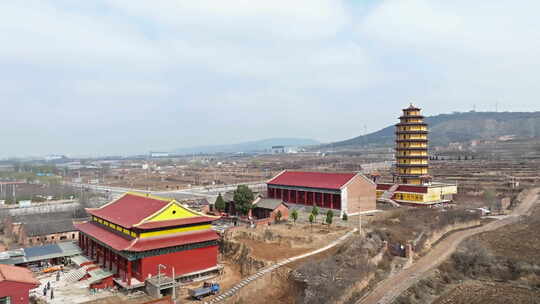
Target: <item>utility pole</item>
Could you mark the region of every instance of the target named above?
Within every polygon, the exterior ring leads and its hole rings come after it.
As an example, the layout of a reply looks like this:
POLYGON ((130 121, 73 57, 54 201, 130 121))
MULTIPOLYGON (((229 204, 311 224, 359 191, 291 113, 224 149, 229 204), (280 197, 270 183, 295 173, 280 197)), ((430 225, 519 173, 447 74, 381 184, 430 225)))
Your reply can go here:
POLYGON ((176 268, 172 267, 172 271, 173 285, 174 283, 173 288, 172 297, 173 303, 176 303, 176 289, 177 283, 175 277, 175 269, 176 268))

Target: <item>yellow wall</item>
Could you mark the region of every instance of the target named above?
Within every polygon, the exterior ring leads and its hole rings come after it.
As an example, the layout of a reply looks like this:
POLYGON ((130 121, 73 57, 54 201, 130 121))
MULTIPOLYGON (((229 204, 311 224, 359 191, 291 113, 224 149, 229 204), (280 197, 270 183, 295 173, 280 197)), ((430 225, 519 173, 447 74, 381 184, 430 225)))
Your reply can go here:
POLYGON ((422 125, 423 126, 398 126, 398 130, 401 131, 427 131, 427 127, 422 125))
POLYGON ((457 194, 457 186, 455 185, 447 185, 449 186, 431 187, 428 189, 428 193, 433 193, 439 195, 437 196, 452 194, 457 194))
POLYGON ((420 111, 418 110, 404 110, 404 112, 403 110, 404 116, 415 116, 420 115, 420 111))
POLYGON ((423 140, 427 139, 427 135, 425 134, 401 134, 396 138, 399 140, 416 139, 423 139, 423 140))
POLYGON ((105 226, 123 233, 129 236, 136 237, 137 237, 137 234, 134 232, 130 230, 120 226, 97 217, 94 216, 92 217, 93 221, 97 222, 105 226))
POLYGON ((187 227, 183 227, 171 229, 157 231, 149 232, 145 232, 140 234, 140 237, 143 238, 147 237, 160 236, 168 234, 172 234, 176 233, 192 231, 203 230, 211 229, 211 225, 207 224, 205 225, 199 225, 187 227))
POLYGON ((400 164, 428 164, 428 163, 427 159, 418 159, 413 158, 409 159, 399 159, 398 162, 400 164))
POLYGON ((400 142, 399 144, 398 142, 398 147, 403 148, 413 147, 414 148, 427 148, 427 144, 425 143, 404 143, 400 142))
POLYGON ((401 200, 419 202, 423 202, 424 196, 423 194, 411 193, 404 193, 396 192, 395 197, 396 200, 401 200))
POLYGON ((425 156, 427 155, 427 151, 421 150, 419 151, 400 151, 396 154, 399 156, 425 156))
POLYGON ((197 214, 195 214, 184 208, 176 204, 172 204, 164 210, 158 214, 147 220, 150 221, 160 221, 177 219, 188 218, 197 216, 197 214))
POLYGON ((427 168, 399 168, 399 173, 402 174, 411 174, 413 175, 418 174, 427 174, 428 170, 427 168))

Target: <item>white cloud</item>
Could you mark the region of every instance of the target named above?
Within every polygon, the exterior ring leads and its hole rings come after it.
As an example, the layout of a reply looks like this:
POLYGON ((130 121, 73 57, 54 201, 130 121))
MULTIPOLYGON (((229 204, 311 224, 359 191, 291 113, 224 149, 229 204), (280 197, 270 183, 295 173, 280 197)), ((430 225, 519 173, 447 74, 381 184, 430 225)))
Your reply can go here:
MULTIPOLYGON (((83 134, 85 143, 108 143, 100 151, 144 152, 147 147, 175 147, 289 135, 312 137, 323 140, 335 140, 359 135, 366 124, 371 131, 393 123, 400 108, 413 98, 431 113, 470 109, 470 104, 492 104, 497 97, 503 103, 526 105, 518 110, 532 110, 536 106, 540 43, 536 13, 540 5, 528 0, 527 6, 508 1, 385 0, 366 5, 361 1, 318 0, 276 1, 101 0, 88 2, 24 0, 0 2, 0 92, 5 122, 21 133, 0 132, 6 141, 18 142, 28 126, 34 130, 49 122, 41 138, 54 137, 53 143, 42 142, 35 151, 86 150, 91 146, 73 144, 77 134, 83 134)), ((14 143, 1 153, 17 154, 14 143)))

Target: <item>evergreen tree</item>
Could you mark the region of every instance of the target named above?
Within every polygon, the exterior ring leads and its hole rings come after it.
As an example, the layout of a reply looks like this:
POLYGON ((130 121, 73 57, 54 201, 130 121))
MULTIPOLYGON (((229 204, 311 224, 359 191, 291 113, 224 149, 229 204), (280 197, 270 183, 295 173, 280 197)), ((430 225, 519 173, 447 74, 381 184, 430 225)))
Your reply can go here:
POLYGON ((277 222, 281 221, 282 215, 281 211, 279 209, 277 213, 276 212, 275 221, 277 222))
POLYGON ((219 211, 223 211, 225 209, 226 205, 226 204, 221 194, 222 193, 219 193, 214 205, 215 208, 219 211))
POLYGON ((327 214, 326 215, 326 223, 329 225, 331 225, 333 220, 333 214, 332 210, 328 210, 327 214))
POLYGON ((314 217, 315 221, 319 213, 319 208, 317 206, 313 206, 311 213, 314 217))
POLYGON ((298 217, 298 213, 296 209, 292 211, 291 216, 295 224, 296 220, 297 222, 298 217))

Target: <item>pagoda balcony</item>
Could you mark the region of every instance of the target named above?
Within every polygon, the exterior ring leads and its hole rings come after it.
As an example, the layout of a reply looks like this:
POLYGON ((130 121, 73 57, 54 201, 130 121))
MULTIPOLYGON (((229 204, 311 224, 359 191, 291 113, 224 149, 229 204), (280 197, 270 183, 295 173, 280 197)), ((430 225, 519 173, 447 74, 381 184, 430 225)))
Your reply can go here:
POLYGON ((419 139, 415 138, 416 139, 396 139, 395 141, 399 143, 408 142, 428 142, 428 139, 427 138, 423 139, 419 139))
POLYGON ((396 163, 396 167, 408 168, 417 167, 425 168, 429 167, 429 164, 408 164, 396 163))
POLYGON ((398 130, 394 132, 396 135, 409 134, 428 134, 428 131, 426 130, 409 130, 405 131, 401 130, 398 130))
POLYGON ((428 149, 428 147, 395 147, 395 150, 398 151, 427 151, 428 149))

